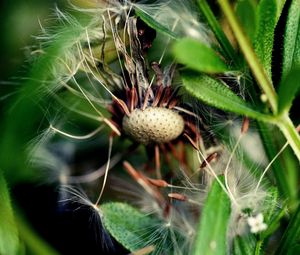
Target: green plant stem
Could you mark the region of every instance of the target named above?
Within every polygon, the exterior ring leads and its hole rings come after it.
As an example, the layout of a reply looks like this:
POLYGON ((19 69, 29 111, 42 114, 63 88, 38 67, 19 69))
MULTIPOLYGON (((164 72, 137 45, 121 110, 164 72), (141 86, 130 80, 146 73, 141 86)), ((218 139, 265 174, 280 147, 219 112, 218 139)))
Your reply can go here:
POLYGON ((198 4, 201 11, 202 12, 211 28, 214 32, 223 50, 225 56, 232 61, 237 67, 239 64, 236 59, 238 59, 234 50, 231 44, 224 33, 219 24, 215 16, 211 10, 209 5, 208 5, 206 0, 198 0, 198 4))
POLYGON ((282 115, 278 120, 277 124, 280 129, 286 138, 293 150, 299 161, 300 161, 300 137, 289 116, 287 115, 289 114, 284 114, 286 115, 282 115))
POLYGON ((255 251, 254 255, 259 255, 261 250, 261 245, 262 247, 263 240, 259 239, 261 240, 259 240, 256 242, 255 251))
POLYGON ((272 110, 275 115, 277 112, 277 96, 273 86, 266 73, 263 67, 259 61, 252 47, 250 42, 244 33, 230 5, 228 0, 218 0, 220 6, 222 10, 227 18, 230 25, 239 45, 252 72, 261 88, 261 89, 266 96, 270 104, 272 110))

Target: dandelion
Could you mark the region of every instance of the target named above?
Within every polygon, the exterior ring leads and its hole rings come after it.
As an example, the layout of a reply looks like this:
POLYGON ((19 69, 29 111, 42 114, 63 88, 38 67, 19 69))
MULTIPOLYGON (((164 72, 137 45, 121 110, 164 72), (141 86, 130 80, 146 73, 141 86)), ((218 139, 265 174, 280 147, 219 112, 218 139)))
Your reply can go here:
MULTIPOLYGON (((79 10, 85 12, 93 17, 85 27, 78 24, 74 18, 56 9, 57 14, 63 23, 75 25, 78 29, 80 36, 70 44, 65 53, 58 61, 60 67, 52 70, 55 77, 56 87, 46 87, 62 107, 76 116, 87 118, 98 123, 98 127, 87 134, 74 134, 67 131, 67 122, 62 117, 60 122, 51 121, 48 131, 71 139, 83 141, 96 137, 107 126, 111 131, 111 139, 116 136, 130 139, 136 148, 139 144, 144 145, 149 154, 154 154, 156 177, 162 179, 161 166, 161 152, 166 155, 166 160, 171 162, 169 154, 187 168, 183 144, 189 142, 195 147, 200 140, 200 131, 196 124, 200 118, 194 113, 189 105, 183 102, 179 86, 174 85, 174 79, 176 72, 176 64, 170 63, 163 71, 158 63, 152 61, 151 65, 155 78, 149 79, 150 73, 144 53, 151 47, 155 32, 139 19, 133 16, 133 9, 137 7, 140 11, 143 7, 129 2, 122 4, 117 1, 113 1, 102 6, 89 9, 79 10), (106 56, 114 51, 117 66, 113 68, 109 65, 106 56), (113 41, 112 51, 105 47, 113 41), (94 13, 100 11, 100 18, 94 18, 94 13), (101 41, 100 45, 93 45, 95 41, 101 41), (98 22, 103 27, 94 28, 98 22), (183 148, 179 154, 178 147, 183 148)), ((51 37, 45 31, 45 36, 39 39, 46 40, 51 37)), ((166 51, 162 51, 162 56, 160 63, 166 51)), ((60 106, 59 115, 63 112, 60 106)), ((42 148, 44 143, 37 144, 42 148)), ((106 181, 107 171, 104 175, 106 181)))
MULTIPOLYGON (((249 130, 249 119, 245 117, 241 127, 237 127, 235 120, 230 119, 224 126, 229 126, 228 136, 236 139, 231 149, 215 139, 214 142, 203 140, 202 130, 213 133, 190 103, 186 102, 177 78, 177 65, 173 60, 162 63, 171 39, 162 47, 161 56, 156 61, 148 62, 147 53, 155 42, 156 32, 134 14, 140 12, 154 18, 162 24, 171 32, 199 39, 210 47, 215 42, 208 31, 188 5, 174 1, 174 8, 170 1, 152 5, 118 0, 100 3, 88 2, 89 8, 76 9, 92 17, 86 26, 79 25, 73 18, 57 10, 57 14, 63 23, 72 23, 79 30, 77 39, 69 44, 63 57, 58 59, 59 68, 52 69, 56 85, 46 89, 68 111, 68 115, 59 107, 59 112, 68 116, 76 115, 79 122, 84 118, 96 123, 96 127, 85 134, 80 134, 77 128, 68 130, 67 122, 56 123, 52 121, 48 129, 51 134, 55 133, 73 140, 88 141, 100 136, 109 141, 104 165, 85 174, 83 168, 78 176, 72 176, 69 170, 63 177, 59 176, 59 180, 65 184, 84 183, 90 184, 102 177, 103 182, 94 202, 73 188, 65 189, 64 194, 69 192, 74 198, 64 197, 64 201, 76 201, 90 207, 99 219, 100 224, 111 217, 103 208, 102 201, 110 177, 109 171, 123 161, 123 168, 134 182, 128 180, 116 181, 117 188, 128 201, 140 208, 141 212, 150 217, 152 224, 144 229, 131 227, 136 222, 127 215, 132 234, 132 239, 124 238, 120 230, 111 234, 123 244, 136 243, 132 250, 142 253, 148 250, 154 254, 160 254, 167 248, 169 254, 191 254, 197 231, 197 224, 201 218, 202 206, 213 182, 218 182, 230 201, 231 213, 227 228, 228 244, 237 236, 246 234, 249 226, 252 233, 259 233, 267 228, 263 215, 268 208, 265 202, 269 200, 268 184, 262 185, 265 175, 273 161, 265 169, 259 179, 240 159, 239 151, 243 150, 256 162, 266 161, 264 155, 257 160, 258 154, 263 150, 258 137, 254 137, 257 142, 249 145, 256 133, 249 130), (142 164, 134 157, 140 147, 145 149, 149 161, 142 164), (114 154, 113 145, 125 139, 131 146, 124 145, 124 151, 114 154), (197 160, 197 168, 190 161, 191 153, 197 160), (182 12, 179 16, 177 7, 183 7, 182 12), (224 176, 224 182, 220 180, 220 175, 224 176)), ((47 163, 50 168, 68 169, 64 161, 51 159, 53 155, 46 150, 40 150, 45 157, 51 155, 47 163)), ((233 72, 222 78, 230 81, 235 75, 239 78, 243 75, 239 72, 233 72)), ((216 242, 212 241, 209 245, 213 251, 218 247, 216 242)), ((40 148, 49 141, 45 139, 39 143, 40 148)), ((41 163, 42 154, 37 154, 41 163)), ((121 205, 122 209, 126 211, 127 206, 121 205)), ((45 39, 56 39, 48 35, 45 39)))

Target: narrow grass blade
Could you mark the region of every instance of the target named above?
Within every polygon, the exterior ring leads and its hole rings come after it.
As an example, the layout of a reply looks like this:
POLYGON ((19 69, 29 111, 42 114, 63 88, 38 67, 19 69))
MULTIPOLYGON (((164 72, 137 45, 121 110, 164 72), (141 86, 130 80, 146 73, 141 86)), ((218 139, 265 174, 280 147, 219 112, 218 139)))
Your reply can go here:
POLYGON ((285 113, 283 112, 288 113, 292 105, 293 101, 300 89, 300 68, 292 70, 290 73, 289 72, 286 76, 281 82, 279 86, 278 97, 278 114, 285 113))
POLYGON ((300 1, 298 0, 293 0, 291 3, 288 14, 285 33, 284 38, 284 48, 283 55, 282 72, 282 76, 284 80, 285 78, 292 69, 293 67, 298 66, 300 65, 300 10, 300 1))
POLYGON ((230 202, 228 197, 221 187, 219 183, 215 180, 212 186, 205 203, 202 213, 197 235, 195 242, 194 255, 204 254, 207 255, 225 255, 227 251, 227 228, 228 222, 230 215, 230 202))
POLYGON ((256 27, 256 22, 255 18, 256 12, 256 5, 255 1, 251 0, 238 0, 236 6, 236 14, 239 20, 247 35, 247 36, 251 39, 252 43, 255 35, 256 27))
POLYGON ((252 234, 250 235, 237 236, 234 240, 233 243, 233 255, 253 255, 253 251, 255 250, 255 245, 256 241, 254 236, 252 234))
POLYGON ((257 25, 258 25, 256 34, 255 39, 255 50, 270 79, 271 79, 272 75, 271 73, 272 57, 274 38, 274 31, 282 11, 283 7, 285 3, 285 0, 261 0, 258 6, 257 13, 257 25))
MULTIPOLYGON (((293 153, 290 149, 286 149, 282 154, 279 159, 273 162, 271 169, 276 180, 276 184, 278 188, 281 195, 282 196, 289 199, 290 202, 297 200, 297 179, 298 167, 297 158, 295 162, 295 158, 293 153), (282 171, 282 169, 286 169, 286 171, 282 171)), ((259 131, 267 155, 270 162, 274 158, 280 149, 278 145, 282 146, 285 141, 284 137, 276 127, 272 127, 266 123, 258 122, 259 131)))
POLYGON ((238 67, 240 64, 236 53, 230 42, 223 31, 220 25, 212 11, 206 0, 198 0, 198 4, 201 11, 205 17, 209 25, 215 34, 217 39, 219 42, 222 48, 222 52, 224 56, 228 61, 230 60, 233 64, 234 62, 234 67, 238 67))
POLYGON ((188 67, 194 70, 202 72, 211 73, 219 73, 224 72, 229 70, 226 65, 221 58, 217 55, 215 51, 204 44, 192 39, 184 38, 175 43, 174 48, 174 53, 179 63, 185 64, 188 67))
POLYGON ((295 254, 291 252, 298 244, 298 248, 299 247, 300 233, 300 206, 299 204, 298 208, 292 217, 286 230, 281 241, 278 246, 278 248, 275 254, 278 255, 295 254))
POLYGON ((17 254, 19 243, 18 231, 13 213, 12 207, 7 185, 5 180, 1 171, 0 172, 0 254, 5 255, 13 255, 17 254))

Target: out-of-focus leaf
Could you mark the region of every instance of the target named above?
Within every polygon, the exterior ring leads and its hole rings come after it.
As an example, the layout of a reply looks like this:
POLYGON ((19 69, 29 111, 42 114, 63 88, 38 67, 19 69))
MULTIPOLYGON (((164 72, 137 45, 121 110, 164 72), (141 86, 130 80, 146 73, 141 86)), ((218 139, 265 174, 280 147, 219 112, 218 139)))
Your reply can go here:
POLYGON ((236 14, 238 17, 240 22, 248 37, 252 40, 253 40, 255 34, 256 28, 256 22, 255 18, 256 10, 256 5, 255 1, 251 0, 239 0, 236 5, 236 14))
POLYGON ((143 11, 139 9, 135 9, 136 15, 142 19, 147 25, 154 29, 167 35, 171 36, 171 37, 176 39, 178 36, 177 34, 170 30, 166 27, 158 22, 153 18, 149 15, 143 11))
POLYGON ((281 82, 279 86, 278 97, 278 110, 279 114, 284 112, 288 112, 290 109, 292 105, 292 103, 295 97, 300 89, 300 68, 292 70, 289 74, 288 72, 287 76, 281 82))
POLYGON ((13 255, 17 254, 19 242, 17 226, 14 217, 7 185, 5 180, 1 171, 0 172, 0 254, 5 255, 13 255))
POLYGON ((43 50, 43 54, 36 59, 27 77, 24 81, 20 90, 11 105, 7 107, 3 121, 0 122, 1 135, 0 144, 0 151, 5 152, 0 154, 0 167, 6 172, 7 178, 10 182, 18 181, 22 179, 34 179, 37 175, 31 171, 30 167, 27 163, 26 147, 31 139, 36 138, 37 132, 32 129, 38 126, 43 114, 38 106, 38 102, 41 102, 41 97, 46 95, 40 92, 50 91, 51 81, 55 85, 52 69, 58 69, 64 66, 62 58, 66 52, 78 39, 85 30, 85 25, 88 21, 87 18, 82 18, 82 25, 76 23, 67 25, 57 30, 56 34, 53 38, 43 50))
POLYGON ((182 72, 182 78, 185 89, 192 95, 209 105, 213 106, 220 109, 225 110, 257 119, 262 120, 267 120, 271 118, 267 115, 264 115, 248 104, 241 98, 235 94, 224 84, 208 76, 204 75, 200 75, 195 73, 189 72, 182 72))
POLYGON ((70 0, 71 3, 82 8, 103 8, 107 7, 107 2, 103 0, 70 0))
MULTIPOLYGON (((280 194, 284 197, 289 198, 289 201, 293 201, 297 200, 297 189, 298 169, 298 162, 291 150, 287 148, 282 154, 279 159, 273 162, 271 168, 274 176, 276 180, 276 184, 279 190, 280 194), (283 173, 282 169, 287 169, 283 173)), ((281 147, 285 141, 285 140, 279 130, 275 127, 262 122, 258 122, 259 129, 260 135, 262 139, 265 150, 270 161, 274 158, 280 149, 279 147, 274 144, 280 144, 281 147)))
POLYGON ((293 254, 291 251, 298 245, 299 247, 300 233, 300 204, 292 217, 278 246, 278 248, 275 254, 280 255, 293 254))
POLYGON ((194 255, 204 254, 207 255, 221 255, 226 254, 227 250, 227 230, 228 222, 230 215, 230 201, 227 194, 224 191, 218 182, 215 180, 209 192, 206 200, 204 206, 202 213, 197 235, 195 242, 194 255))
POLYGON ((234 239, 233 244, 233 254, 236 255, 253 255, 253 251, 255 250, 255 245, 256 241, 254 236, 251 234, 248 235, 238 236, 234 239))
POLYGON ((219 23, 215 16, 206 0, 198 0, 198 4, 201 11, 203 15, 206 19, 209 25, 214 33, 222 48, 222 53, 225 58, 229 61, 230 61, 235 64, 233 65, 236 67, 240 66, 240 62, 238 57, 235 51, 230 42, 226 36, 219 23))
POLYGON ((272 55, 274 39, 274 31, 282 11, 284 5, 286 0, 260 0, 257 11, 257 30, 255 38, 255 50, 269 77, 272 77, 271 73, 272 55))
POLYGON ((174 52, 176 57, 179 62, 194 70, 202 72, 213 73, 219 73, 224 72, 229 70, 226 65, 221 59, 215 52, 215 51, 204 44, 195 40, 187 38, 184 38, 175 43, 174 48, 174 52))
POLYGON ((282 76, 284 80, 292 69, 297 66, 300 66, 300 10, 300 0, 292 0, 287 19, 285 34, 284 37, 284 48, 283 55, 282 72, 282 76))

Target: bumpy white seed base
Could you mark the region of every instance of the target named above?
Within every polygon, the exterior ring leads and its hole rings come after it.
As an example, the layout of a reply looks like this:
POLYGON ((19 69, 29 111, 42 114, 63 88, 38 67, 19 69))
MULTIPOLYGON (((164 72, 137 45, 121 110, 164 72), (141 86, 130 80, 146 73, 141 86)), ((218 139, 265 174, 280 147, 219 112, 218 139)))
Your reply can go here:
POLYGON ((170 109, 159 107, 148 107, 143 111, 140 109, 135 109, 129 116, 125 116, 122 122, 123 128, 126 134, 133 138, 134 140, 143 144, 158 143, 164 143, 169 142, 175 139, 183 132, 185 123, 182 117, 176 112, 170 109))

